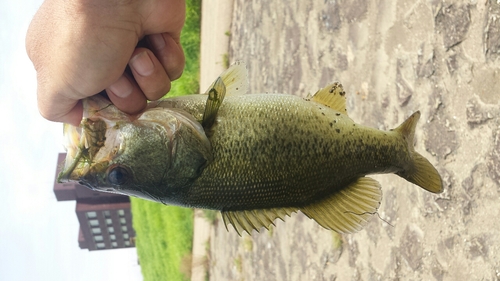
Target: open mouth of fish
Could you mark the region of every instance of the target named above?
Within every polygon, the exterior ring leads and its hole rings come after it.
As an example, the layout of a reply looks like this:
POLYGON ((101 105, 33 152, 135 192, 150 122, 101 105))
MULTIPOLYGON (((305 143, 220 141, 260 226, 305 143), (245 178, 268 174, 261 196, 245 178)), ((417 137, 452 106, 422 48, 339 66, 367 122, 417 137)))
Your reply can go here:
POLYGON ((87 174, 95 161, 96 157, 105 145, 106 139, 107 126, 106 122, 100 119, 92 120, 85 118, 78 128, 68 124, 64 124, 64 140, 67 153, 64 165, 61 172, 58 177, 58 182, 78 181, 83 176, 87 174))

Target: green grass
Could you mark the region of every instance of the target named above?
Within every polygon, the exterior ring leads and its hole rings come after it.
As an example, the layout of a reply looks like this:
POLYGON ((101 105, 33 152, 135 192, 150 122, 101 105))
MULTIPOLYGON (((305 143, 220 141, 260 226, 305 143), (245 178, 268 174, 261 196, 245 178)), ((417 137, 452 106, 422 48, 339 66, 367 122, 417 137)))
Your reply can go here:
POLYGON ((240 274, 242 271, 242 260, 241 255, 238 255, 238 257, 234 259, 234 263, 236 267, 236 269, 240 274))
POLYGON ((136 246, 143 276, 145 281, 150 280, 189 280, 189 276, 182 274, 180 270, 182 261, 186 256, 191 254, 192 248, 193 226, 193 210, 188 208, 183 208, 171 206, 167 206, 157 203, 135 198, 131 198, 132 203, 133 225, 136 232, 136 246))
MULTIPOLYGON (((136 234, 136 246, 144 281, 169 280, 177 281, 190 279, 188 275, 181 273, 190 267, 193 235, 193 210, 191 209, 168 206, 135 198, 131 198, 132 205, 133 223, 136 234)), ((186 59, 186 65, 182 77, 172 83, 172 87, 167 97, 199 93, 200 43, 200 26, 201 0, 186 0, 186 21, 181 37, 181 41, 186 59)))
POLYGON ((247 252, 251 252, 253 249, 253 241, 251 237, 252 236, 245 236, 244 240, 243 241, 243 247, 246 253, 247 252))
POLYGON ((183 96, 181 95, 195 94, 199 93, 199 80, 200 58, 200 34, 201 12, 201 0, 186 0, 186 21, 181 36, 181 42, 184 52, 186 60, 185 68, 181 78, 172 82, 171 90, 166 97, 183 96))

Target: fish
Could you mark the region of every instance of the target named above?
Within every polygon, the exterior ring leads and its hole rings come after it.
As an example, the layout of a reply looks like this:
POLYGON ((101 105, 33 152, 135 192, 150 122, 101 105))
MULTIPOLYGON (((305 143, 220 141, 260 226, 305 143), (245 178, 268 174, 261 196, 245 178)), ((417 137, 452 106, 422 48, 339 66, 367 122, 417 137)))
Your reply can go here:
POLYGON ((67 154, 58 182, 77 182, 94 190, 129 195, 165 204, 193 208, 220 210, 226 229, 231 224, 239 235, 270 228, 276 221, 299 211, 326 229, 342 233, 352 233, 362 229, 379 208, 382 196, 381 185, 367 174, 393 173, 431 193, 443 192, 442 179, 435 167, 414 149, 414 135, 420 112, 415 112, 396 128, 388 131, 380 130, 356 123, 347 115, 345 91, 340 83, 335 82, 304 98, 295 95, 270 93, 248 94, 247 68, 243 62, 237 62, 219 76, 204 94, 167 98, 147 103, 147 108, 139 114, 129 115, 119 111, 107 98, 96 96, 84 100, 84 117, 79 127, 64 124, 65 145, 67 154))

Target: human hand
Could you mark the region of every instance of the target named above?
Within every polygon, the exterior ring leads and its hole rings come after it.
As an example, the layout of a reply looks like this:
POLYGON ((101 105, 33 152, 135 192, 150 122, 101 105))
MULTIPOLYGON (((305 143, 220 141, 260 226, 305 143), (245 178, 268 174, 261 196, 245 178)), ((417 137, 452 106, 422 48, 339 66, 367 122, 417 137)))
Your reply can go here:
POLYGON ((26 43, 27 52, 37 72, 38 89, 37 90, 39 111, 42 116, 49 120, 79 125, 82 117, 82 105, 80 100, 98 93, 105 89, 110 99, 120 110, 131 114, 136 113, 145 108, 147 101, 159 99, 170 90, 170 82, 181 76, 184 66, 185 60, 180 41, 180 35, 185 17, 185 2, 180 0, 46 0, 35 15, 27 32, 26 43), (146 47, 137 47, 140 40, 146 47), (125 71, 128 64, 130 71, 125 71))

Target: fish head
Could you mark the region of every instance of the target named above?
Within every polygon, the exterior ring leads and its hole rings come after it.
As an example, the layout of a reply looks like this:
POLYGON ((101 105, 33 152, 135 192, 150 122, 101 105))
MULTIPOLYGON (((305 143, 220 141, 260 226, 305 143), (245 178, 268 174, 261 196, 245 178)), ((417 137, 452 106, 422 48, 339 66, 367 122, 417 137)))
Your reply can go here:
POLYGON ((200 123, 185 111, 173 108, 150 107, 140 114, 128 115, 120 111, 103 97, 95 97, 84 100, 84 117, 79 127, 64 124, 65 145, 67 152, 64 166, 58 177, 58 182, 77 182, 94 190, 116 193, 138 197, 169 204, 175 201, 179 190, 187 186, 195 180, 212 159, 211 146, 200 123))

